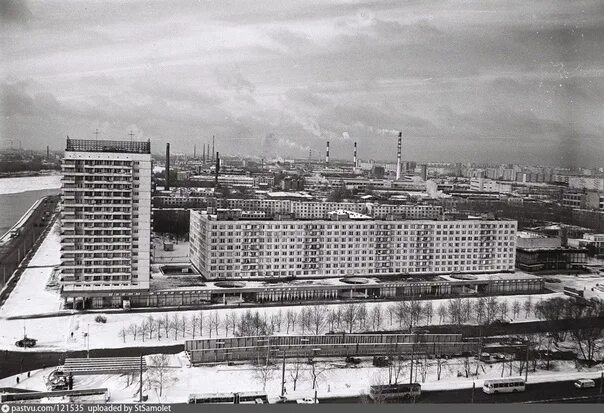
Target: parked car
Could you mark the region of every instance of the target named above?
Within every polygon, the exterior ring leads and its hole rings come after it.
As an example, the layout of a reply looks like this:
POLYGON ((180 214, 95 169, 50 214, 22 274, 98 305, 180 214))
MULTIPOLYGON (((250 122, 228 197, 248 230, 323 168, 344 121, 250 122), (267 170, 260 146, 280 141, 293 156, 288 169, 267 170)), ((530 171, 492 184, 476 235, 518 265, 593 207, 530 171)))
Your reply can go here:
POLYGON ((577 388, 581 389, 590 388, 594 388, 595 386, 595 381, 591 379, 579 379, 574 382, 574 386, 577 388))
POLYGON ((16 346, 26 348, 30 348, 35 346, 38 340, 26 337, 22 339, 17 341, 15 344, 16 346))
POLYGON ((374 356, 373 359, 373 365, 377 367, 386 367, 390 365, 391 365, 390 359, 388 357, 384 356, 374 356))
POLYGON ((313 398, 306 397, 308 398, 299 399, 296 401, 298 405, 299 404, 318 404, 319 402, 317 398, 316 402, 313 398))
POLYGON ((345 360, 347 364, 348 363, 357 365, 360 364, 362 362, 361 358, 357 357, 347 356, 345 360))
POLYGON ((510 324, 510 322, 506 320, 502 319, 496 319, 491 322, 491 325, 505 325, 510 324))
POLYGON ((557 278, 553 277, 544 277, 544 281, 550 283, 561 283, 561 280, 557 278))

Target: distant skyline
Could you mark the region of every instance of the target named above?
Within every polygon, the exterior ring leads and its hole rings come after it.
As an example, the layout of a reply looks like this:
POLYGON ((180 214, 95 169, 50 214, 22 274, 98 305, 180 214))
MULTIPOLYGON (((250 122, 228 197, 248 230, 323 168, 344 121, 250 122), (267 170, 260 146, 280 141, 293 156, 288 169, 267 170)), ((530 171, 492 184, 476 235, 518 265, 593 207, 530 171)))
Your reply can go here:
POLYGON ((359 159, 396 160, 396 131, 403 130, 403 158, 408 160, 602 167, 604 156, 604 4, 600 1, 533 0, 469 1, 282 1, 102 1, 9 1, 0 1, 2 70, 0 141, 21 140, 24 148, 64 148, 65 136, 94 139, 97 127, 100 139, 128 139, 132 129, 135 139, 151 139, 156 153, 169 141, 174 152, 192 153, 194 143, 198 151, 216 135, 216 149, 225 154, 257 156, 268 153, 290 158, 322 157, 329 139, 333 158, 352 158, 352 143, 357 140, 359 159))

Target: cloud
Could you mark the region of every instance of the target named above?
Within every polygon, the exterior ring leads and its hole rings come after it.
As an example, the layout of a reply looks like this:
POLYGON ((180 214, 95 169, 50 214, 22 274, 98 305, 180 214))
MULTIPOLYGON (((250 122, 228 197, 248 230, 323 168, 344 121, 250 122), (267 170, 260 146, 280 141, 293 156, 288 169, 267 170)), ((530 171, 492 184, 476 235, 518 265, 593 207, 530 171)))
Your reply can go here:
POLYGON ((27 2, 24 0, 4 0, 0 2, 0 20, 7 24, 12 25, 25 25, 29 23, 32 18, 32 14, 27 5, 27 2))
POLYGON ((134 126, 158 148, 169 139, 177 151, 183 151, 216 135, 223 153, 262 155, 264 137, 272 133, 283 156, 306 156, 309 149, 322 154, 326 139, 332 142, 334 156, 349 154, 351 141, 358 141, 360 157, 391 159, 398 131, 403 130, 406 157, 422 160, 515 161, 597 163, 604 157, 604 108, 600 100, 604 90, 604 57, 601 52, 601 39, 604 35, 604 6, 597 0, 583 0, 580 7, 564 0, 491 2, 485 3, 437 0, 430 2, 316 0, 311 8, 307 3, 286 0, 210 2, 185 2, 174 5, 163 2, 127 2, 118 12, 109 4, 84 0, 74 4, 12 1, 0 2, 3 20, 12 22, 1 26, 3 67, 1 139, 21 137, 32 147, 63 146, 64 135, 90 137, 97 127, 107 138, 125 138, 134 126))

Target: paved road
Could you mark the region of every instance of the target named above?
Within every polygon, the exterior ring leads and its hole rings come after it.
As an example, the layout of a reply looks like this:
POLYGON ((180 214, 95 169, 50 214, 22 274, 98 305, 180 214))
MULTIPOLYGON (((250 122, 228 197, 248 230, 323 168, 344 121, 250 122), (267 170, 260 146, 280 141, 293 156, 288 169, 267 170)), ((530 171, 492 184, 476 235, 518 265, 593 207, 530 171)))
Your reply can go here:
MULTIPOLYGON (((2 378, 23 372, 42 368, 61 365, 64 361, 66 357, 87 357, 86 351, 54 352, 14 351, 0 351, 0 378, 2 378)), ((175 354, 184 351, 184 345, 172 345, 152 347, 135 347, 116 349, 90 349, 90 357, 123 357, 144 355, 161 353, 166 354, 175 354)))
MULTIPOLYGON (((573 386, 574 380, 568 381, 528 384, 525 392, 488 395, 482 392, 482 389, 477 387, 474 393, 474 403, 523 403, 530 402, 553 403, 604 403, 604 397, 599 401, 600 379, 595 379, 596 387, 589 389, 578 389, 573 386)), ((459 390, 437 391, 423 391, 416 403, 472 403, 472 389, 457 389, 459 390)), ((320 403, 368 403, 365 397, 350 397, 344 398, 320 399, 320 403)))

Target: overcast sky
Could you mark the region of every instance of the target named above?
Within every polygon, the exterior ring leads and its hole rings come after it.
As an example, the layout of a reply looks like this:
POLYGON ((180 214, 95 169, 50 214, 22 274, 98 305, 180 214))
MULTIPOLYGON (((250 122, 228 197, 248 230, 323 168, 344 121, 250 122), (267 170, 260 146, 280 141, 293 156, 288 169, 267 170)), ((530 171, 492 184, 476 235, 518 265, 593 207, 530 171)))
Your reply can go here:
POLYGON ((1 0, 2 63, 0 140, 20 139, 26 148, 64 148, 64 137, 93 138, 96 127, 105 139, 127 139, 131 129, 139 140, 150 138, 157 153, 170 140, 175 152, 191 151, 216 135, 217 149, 226 154, 299 156, 324 157, 325 140, 331 141, 332 158, 351 158, 353 142, 358 141, 360 158, 395 159, 397 129, 404 132, 404 159, 602 166, 604 155, 604 4, 601 0, 405 1, 210 0, 188 1, 29 1, 1 0))

